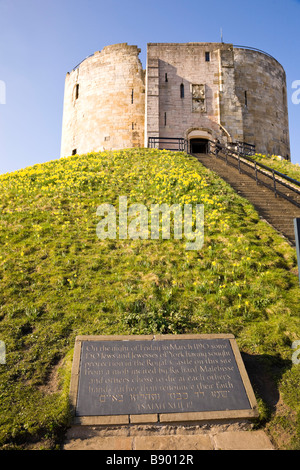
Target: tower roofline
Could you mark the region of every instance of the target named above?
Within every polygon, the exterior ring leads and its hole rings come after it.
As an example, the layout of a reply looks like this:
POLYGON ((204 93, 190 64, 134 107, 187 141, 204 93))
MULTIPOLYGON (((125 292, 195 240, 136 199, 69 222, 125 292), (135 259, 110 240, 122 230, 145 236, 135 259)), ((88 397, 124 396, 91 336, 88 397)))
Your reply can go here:
POLYGON ((278 63, 280 62, 270 54, 264 51, 253 47, 247 46, 237 45, 233 45, 233 48, 236 49, 241 49, 248 50, 256 52, 258 52, 265 55, 274 60, 280 65, 283 67, 282 64, 278 63))

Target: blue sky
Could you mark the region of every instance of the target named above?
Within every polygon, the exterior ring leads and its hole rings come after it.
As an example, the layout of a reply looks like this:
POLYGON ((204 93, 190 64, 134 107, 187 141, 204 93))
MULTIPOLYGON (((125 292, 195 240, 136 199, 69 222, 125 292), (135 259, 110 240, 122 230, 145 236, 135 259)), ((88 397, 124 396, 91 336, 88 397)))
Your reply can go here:
POLYGON ((0 0, 0 86, 2 83, 2 100, 0 87, 0 173, 9 172, 35 164, 59 158, 60 152, 63 100, 65 75, 84 58, 107 45, 124 42, 139 46, 142 50, 140 57, 144 66, 146 62, 146 47, 148 42, 219 42, 222 27, 224 42, 259 48, 273 55, 285 68, 287 76, 292 163, 300 163, 300 104, 293 104, 292 97, 296 90, 292 88, 293 81, 300 80, 300 39, 299 34, 300 0, 254 0, 250 2, 241 0, 184 0, 152 0, 148 2, 135 0, 0 0), (3 104, 3 84, 5 84, 5 104, 3 104))

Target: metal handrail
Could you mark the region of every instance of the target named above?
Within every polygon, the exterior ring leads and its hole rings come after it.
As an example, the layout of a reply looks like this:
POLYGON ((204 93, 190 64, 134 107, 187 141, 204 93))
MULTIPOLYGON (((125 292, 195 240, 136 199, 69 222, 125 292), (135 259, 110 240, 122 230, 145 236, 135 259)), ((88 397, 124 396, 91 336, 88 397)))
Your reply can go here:
POLYGON ((277 59, 276 59, 270 54, 262 50, 252 47, 249 46, 233 45, 233 48, 237 48, 242 49, 249 50, 262 53, 267 56, 273 59, 281 65, 278 61, 277 59))
POLYGON ((165 143, 170 144, 174 144, 175 148, 167 148, 164 146, 165 151, 166 150, 177 151, 186 151, 188 154, 188 141, 185 139, 180 137, 176 138, 170 137, 155 137, 153 136, 148 138, 148 148, 157 148, 156 145, 165 144, 165 143))
POLYGON ((227 143, 227 147, 231 148, 238 151, 240 153, 246 155, 254 155, 255 153, 255 145, 244 142, 236 141, 238 142, 227 143))
POLYGON ((279 195, 300 208, 300 203, 278 189, 278 185, 284 186, 295 193, 296 195, 300 197, 300 182, 276 170, 253 159, 247 155, 236 152, 221 144, 209 140, 210 144, 210 152, 220 158, 223 158, 219 155, 224 153, 224 158, 227 164, 231 165, 239 169, 240 174, 243 172, 252 178, 255 179, 257 184, 261 184, 267 187, 273 191, 276 197, 279 195), (258 178, 258 173, 260 173, 271 180, 271 185, 258 178), (251 172, 244 170, 241 169, 241 162, 253 171, 251 172), (237 164, 237 166, 228 160, 228 157, 234 159, 237 164), (296 186, 291 186, 292 184, 296 186))
POLYGON ((74 71, 87 59, 93 56, 95 54, 91 54, 84 59, 71 70, 74 71))
POLYGON ((296 185, 300 187, 300 182, 282 173, 277 170, 273 169, 272 168, 265 165, 252 159, 247 155, 243 155, 242 158, 244 158, 250 161, 255 163, 259 166, 265 169, 265 170, 275 172, 273 173, 283 178, 296 185))
MULTIPOLYGON (((300 181, 294 179, 262 163, 258 162, 246 154, 238 150, 232 150, 229 146, 210 140, 208 140, 209 147, 207 152, 226 161, 226 164, 233 166, 238 169, 240 173, 244 173, 256 180, 256 184, 261 184, 267 187, 274 192, 275 197, 280 196, 286 199, 298 207, 300 207, 300 202, 296 201, 288 195, 283 193, 278 187, 278 185, 282 185, 295 193, 300 199, 300 181), (270 180, 269 184, 259 178, 259 173, 270 180), (242 170, 241 164, 245 165, 250 171, 247 171, 243 168, 242 170), (229 160, 231 158, 236 164, 229 160)), ((184 151, 189 154, 195 156, 189 149, 189 142, 187 139, 179 137, 178 138, 168 137, 148 137, 148 148, 157 148, 156 144, 173 143, 176 148, 168 148, 164 147, 165 150, 178 151, 184 151)), ((237 146, 238 149, 249 147, 252 151, 253 149, 254 145, 238 142, 231 144, 237 146)))

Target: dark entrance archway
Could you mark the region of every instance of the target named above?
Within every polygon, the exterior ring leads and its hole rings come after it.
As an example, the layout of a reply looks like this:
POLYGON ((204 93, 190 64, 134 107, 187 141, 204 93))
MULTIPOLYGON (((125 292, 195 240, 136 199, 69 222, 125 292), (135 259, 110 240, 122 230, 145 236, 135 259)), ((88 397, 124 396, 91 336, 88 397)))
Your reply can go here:
POLYGON ((200 154, 207 154, 208 152, 208 140, 206 139, 196 138, 194 139, 190 139, 190 151, 191 153, 200 154))

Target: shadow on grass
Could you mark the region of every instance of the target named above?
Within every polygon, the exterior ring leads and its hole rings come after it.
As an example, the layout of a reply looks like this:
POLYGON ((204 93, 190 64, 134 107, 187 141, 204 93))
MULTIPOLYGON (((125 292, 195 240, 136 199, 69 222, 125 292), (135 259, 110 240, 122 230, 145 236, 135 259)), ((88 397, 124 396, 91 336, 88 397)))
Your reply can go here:
POLYGON ((266 404, 270 413, 274 413, 276 410, 276 406, 279 402, 280 396, 278 385, 284 373, 292 367, 292 362, 281 358, 277 356, 273 356, 265 354, 263 355, 252 355, 245 353, 241 353, 248 375, 254 391, 266 404))

